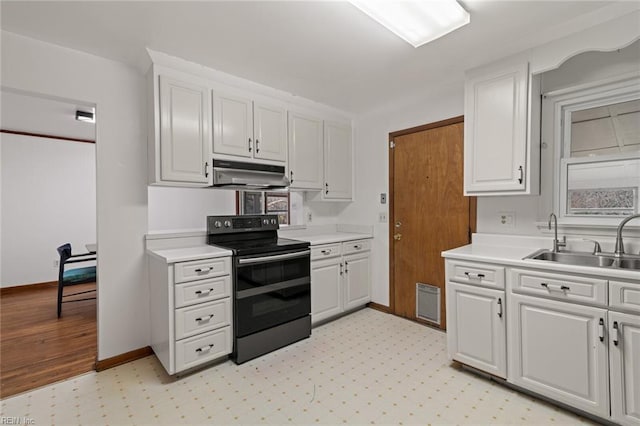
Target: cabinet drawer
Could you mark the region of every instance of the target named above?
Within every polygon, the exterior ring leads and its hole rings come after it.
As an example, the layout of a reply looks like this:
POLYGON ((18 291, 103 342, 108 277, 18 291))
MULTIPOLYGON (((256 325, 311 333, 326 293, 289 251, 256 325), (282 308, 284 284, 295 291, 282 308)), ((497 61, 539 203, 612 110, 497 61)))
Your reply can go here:
POLYGON ((565 300, 602 305, 607 305, 607 280, 569 275, 547 273, 543 272, 513 269, 511 273, 512 283, 514 292, 541 296, 559 300, 565 300))
POLYGON ((175 307, 178 308, 185 306, 207 302, 230 296, 231 292, 231 279, 229 275, 206 280, 195 281, 176 285, 174 289, 175 301, 175 307))
POLYGON ((222 258, 207 259, 195 261, 176 263, 174 267, 174 275, 175 283, 179 283, 213 277, 229 274, 231 269, 231 257, 220 257, 222 258))
POLYGON ((176 360, 175 371, 178 372, 231 353, 232 344, 231 327, 229 326, 201 335, 176 342, 175 346, 176 360))
POLYGON ((460 261, 447 260, 447 267, 448 279, 455 282, 472 284, 485 286, 493 288, 504 289, 505 271, 504 267, 489 264, 462 262, 460 261))
POLYGON ((340 243, 335 244, 330 244, 322 245, 314 247, 311 247, 311 260, 317 260, 325 258, 329 258, 339 256, 342 254, 342 247, 340 243))
POLYGON ((364 240, 351 241, 342 243, 342 250, 344 255, 348 255, 348 254, 366 251, 371 251, 371 240, 368 239, 364 240))
POLYGON ((195 305, 191 307, 181 308, 175 310, 175 328, 176 340, 195 335, 203 332, 212 330, 230 324, 231 314, 231 308, 230 299, 227 298, 222 300, 208 303, 195 305))
POLYGON ((609 281, 609 305, 615 308, 632 311, 640 313, 640 282, 633 283, 627 282, 609 281))

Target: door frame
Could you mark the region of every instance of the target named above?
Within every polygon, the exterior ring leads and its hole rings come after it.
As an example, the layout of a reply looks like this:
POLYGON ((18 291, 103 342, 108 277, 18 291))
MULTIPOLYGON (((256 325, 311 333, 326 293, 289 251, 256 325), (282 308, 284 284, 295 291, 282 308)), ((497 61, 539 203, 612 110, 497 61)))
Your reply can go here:
MULTIPOLYGON (((389 165, 389 233, 388 237, 389 247, 389 309, 390 313, 395 313, 395 280, 394 276, 395 268, 395 247, 393 238, 395 226, 394 203, 394 177, 395 173, 394 156, 392 152, 396 137, 402 136, 423 131, 460 123, 464 123, 464 115, 410 128, 389 133, 388 155, 389 165)), ((469 197, 470 201, 469 206, 470 211, 469 236, 469 243, 471 239, 471 234, 476 232, 477 216, 477 197, 469 197)), ((435 325, 427 321, 416 319, 416 321, 429 325, 435 325)))

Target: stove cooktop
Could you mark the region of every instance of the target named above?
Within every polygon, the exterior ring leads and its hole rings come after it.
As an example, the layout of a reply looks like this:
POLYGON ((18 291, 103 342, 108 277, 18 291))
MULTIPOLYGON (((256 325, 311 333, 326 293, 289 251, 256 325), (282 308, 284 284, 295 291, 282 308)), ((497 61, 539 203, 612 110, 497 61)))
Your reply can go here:
POLYGON ((209 235, 208 244, 213 245, 232 250, 235 255, 246 255, 303 250, 309 247, 309 242, 277 237, 259 238, 239 240, 234 240, 216 239, 215 236, 209 235))

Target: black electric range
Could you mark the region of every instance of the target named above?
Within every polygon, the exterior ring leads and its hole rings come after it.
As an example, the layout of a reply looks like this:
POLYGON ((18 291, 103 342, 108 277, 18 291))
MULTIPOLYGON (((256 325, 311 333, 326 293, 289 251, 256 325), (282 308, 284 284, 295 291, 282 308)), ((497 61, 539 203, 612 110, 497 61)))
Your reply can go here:
POLYGON ((233 288, 234 344, 232 359, 239 364, 294 342, 310 336, 311 332, 310 250, 308 242, 278 237, 278 219, 276 215, 253 215, 249 216, 207 216, 208 244, 230 249, 233 253, 233 288))

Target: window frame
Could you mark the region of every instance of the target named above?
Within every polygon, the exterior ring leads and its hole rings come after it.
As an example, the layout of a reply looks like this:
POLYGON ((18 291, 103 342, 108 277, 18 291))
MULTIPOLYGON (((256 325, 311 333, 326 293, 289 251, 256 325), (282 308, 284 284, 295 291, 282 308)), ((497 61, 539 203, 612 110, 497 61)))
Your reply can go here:
POLYGON ((571 119, 571 114, 575 111, 640 99, 640 73, 632 73, 617 78, 555 91, 544 95, 547 104, 553 108, 553 136, 554 144, 553 167, 553 211, 558 213, 559 222, 569 225, 592 226, 616 226, 623 216, 580 215, 568 213, 568 167, 572 164, 586 163, 590 162, 595 163, 608 161, 640 159, 640 152, 634 152, 606 155, 595 157, 570 157, 571 119))

